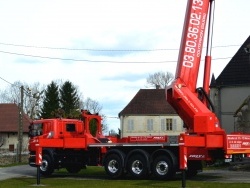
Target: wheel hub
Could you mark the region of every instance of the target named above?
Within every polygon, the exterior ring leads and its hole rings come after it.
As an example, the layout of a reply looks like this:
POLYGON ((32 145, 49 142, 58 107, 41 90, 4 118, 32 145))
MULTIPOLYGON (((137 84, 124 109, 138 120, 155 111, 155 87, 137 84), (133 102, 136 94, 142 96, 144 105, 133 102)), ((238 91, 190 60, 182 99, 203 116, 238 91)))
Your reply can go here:
POLYGON ((115 160, 111 160, 108 165, 108 170, 112 173, 116 173, 118 170, 118 162, 115 160))
POLYGON ((46 171, 48 167, 48 162, 45 160, 43 160, 41 164, 40 168, 42 171, 46 171))
POLYGON ((156 170, 158 174, 163 175, 167 174, 168 170, 168 164, 164 161, 159 161, 156 166, 156 170))
POLYGON ((143 165, 141 161, 140 160, 136 160, 132 163, 132 167, 131 165, 133 173, 138 174, 140 174, 143 170, 143 165))

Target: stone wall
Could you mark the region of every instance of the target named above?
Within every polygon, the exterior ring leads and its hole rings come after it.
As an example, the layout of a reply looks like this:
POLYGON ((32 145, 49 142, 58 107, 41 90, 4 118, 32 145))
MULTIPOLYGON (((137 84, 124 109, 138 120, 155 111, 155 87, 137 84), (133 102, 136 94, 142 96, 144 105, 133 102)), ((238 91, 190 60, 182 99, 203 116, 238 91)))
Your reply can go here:
MULTIPOLYGON (((9 164, 14 164, 18 163, 18 159, 19 159, 17 155, 14 153, 0 153, 0 166, 11 165, 9 164)), ((28 163, 28 154, 22 154, 21 161, 23 163, 28 163)))

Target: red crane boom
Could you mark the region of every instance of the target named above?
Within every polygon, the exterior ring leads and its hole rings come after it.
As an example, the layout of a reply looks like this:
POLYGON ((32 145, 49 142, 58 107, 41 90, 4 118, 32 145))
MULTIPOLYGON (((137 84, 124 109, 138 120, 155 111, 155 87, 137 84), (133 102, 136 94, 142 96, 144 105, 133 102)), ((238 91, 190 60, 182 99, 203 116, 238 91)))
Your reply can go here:
MULTIPOLYGON (((206 26, 207 19, 209 16, 209 7, 212 7, 213 0, 192 0, 188 1, 183 31, 178 61, 176 72, 175 79, 170 88, 167 88, 167 101, 172 105, 183 120, 189 132, 210 132, 221 131, 220 127, 219 122, 215 114, 207 107, 208 97, 202 100, 198 97, 200 92, 196 88, 201 58, 203 44, 206 26)), ((204 97, 209 90, 210 62, 211 59, 210 54, 206 56, 206 60, 204 74, 204 84, 205 89, 203 91, 204 97)), ((213 13, 210 11, 210 15, 213 13)))
POLYGON ((220 125, 219 121, 214 112, 210 108, 212 105, 208 96, 209 88, 211 61, 212 27, 213 22, 214 0, 188 0, 180 49, 176 73, 175 80, 170 87, 166 88, 166 94, 167 100, 173 107, 182 119, 187 129, 187 131, 179 136, 179 157, 180 169, 187 169, 187 160, 216 160, 221 155, 246 154, 250 152, 250 135, 242 134, 233 134, 227 135, 220 125), (204 73, 203 88, 196 89, 197 82, 205 33, 206 27, 208 30, 207 39, 207 50, 205 60, 204 73), (209 23, 208 27, 206 25, 209 16, 209 23))

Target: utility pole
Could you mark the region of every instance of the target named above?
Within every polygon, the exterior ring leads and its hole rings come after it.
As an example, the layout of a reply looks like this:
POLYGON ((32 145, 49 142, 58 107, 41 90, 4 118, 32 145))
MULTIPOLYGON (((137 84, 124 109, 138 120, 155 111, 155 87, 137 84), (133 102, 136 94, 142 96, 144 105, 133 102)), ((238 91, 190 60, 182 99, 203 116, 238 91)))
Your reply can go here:
POLYGON ((21 157, 22 159, 22 150, 23 134, 23 103, 24 91, 24 87, 22 86, 20 87, 21 93, 21 98, 19 108, 19 120, 18 135, 18 162, 20 163, 22 162, 21 157))

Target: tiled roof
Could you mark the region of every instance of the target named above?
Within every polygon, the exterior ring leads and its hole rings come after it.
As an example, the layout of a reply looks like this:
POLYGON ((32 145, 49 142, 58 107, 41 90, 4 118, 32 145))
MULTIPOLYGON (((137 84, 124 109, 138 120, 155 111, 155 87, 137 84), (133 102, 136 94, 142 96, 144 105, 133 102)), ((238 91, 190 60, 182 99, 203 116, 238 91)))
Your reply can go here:
POLYGON ((212 87, 227 86, 229 86, 250 85, 250 39, 250 35, 233 57, 215 81, 216 82, 212 82, 210 86, 212 87))
POLYGON ((165 89, 140 89, 136 95, 134 97, 123 110, 119 113, 119 118, 120 116, 129 115, 156 115, 177 114, 173 108, 171 106, 166 100, 165 93, 165 89))
MULTIPOLYGON (((0 132, 18 132, 19 120, 19 110, 17 105, 15 104, 0 104, 0 132)), ((23 119, 23 132, 28 132, 28 127, 30 123, 31 120, 24 114, 23 119)))

